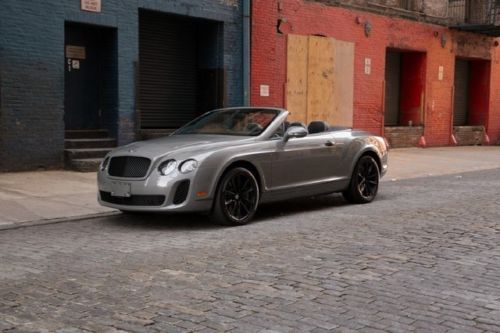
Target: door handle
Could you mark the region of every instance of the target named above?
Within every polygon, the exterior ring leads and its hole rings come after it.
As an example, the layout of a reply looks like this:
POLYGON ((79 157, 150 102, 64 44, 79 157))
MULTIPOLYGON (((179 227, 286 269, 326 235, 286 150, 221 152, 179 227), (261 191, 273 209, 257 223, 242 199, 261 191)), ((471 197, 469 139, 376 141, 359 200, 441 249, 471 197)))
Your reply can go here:
POLYGON ((330 147, 335 145, 335 141, 331 140, 327 140, 325 143, 325 147, 326 146, 330 147))

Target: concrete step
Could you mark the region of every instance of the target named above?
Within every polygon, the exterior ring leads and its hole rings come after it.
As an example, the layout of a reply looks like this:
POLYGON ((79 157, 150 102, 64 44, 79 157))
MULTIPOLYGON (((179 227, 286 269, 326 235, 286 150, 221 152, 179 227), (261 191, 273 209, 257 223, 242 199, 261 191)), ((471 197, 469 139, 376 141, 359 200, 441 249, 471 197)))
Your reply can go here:
POLYGON ((83 138, 79 139, 65 139, 65 149, 76 149, 97 148, 111 148, 116 147, 116 139, 112 138, 83 138))
POLYGON ((112 148, 84 148, 82 149, 66 149, 65 152, 65 158, 68 159, 78 159, 99 158, 103 158, 106 154, 112 150, 112 148))
POLYGON ((104 138, 108 137, 108 131, 103 129, 97 129, 95 130, 66 130, 65 133, 65 138, 68 139, 75 139, 94 138, 104 138))
POLYGON ((81 172, 95 172, 97 171, 102 160, 102 158, 87 158, 83 159, 73 159, 68 161, 66 167, 71 170, 81 172))

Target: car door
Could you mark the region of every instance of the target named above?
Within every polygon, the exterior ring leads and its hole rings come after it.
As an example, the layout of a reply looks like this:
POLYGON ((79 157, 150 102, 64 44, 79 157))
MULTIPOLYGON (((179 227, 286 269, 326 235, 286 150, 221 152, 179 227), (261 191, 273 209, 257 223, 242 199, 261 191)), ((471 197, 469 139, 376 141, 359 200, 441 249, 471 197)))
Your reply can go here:
POLYGON ((338 176, 338 165, 341 157, 342 147, 341 140, 337 139, 330 133, 323 133, 305 136, 304 138, 293 138, 286 142, 282 141, 277 142, 272 165, 272 188, 275 190, 284 190, 288 188, 294 188, 309 185, 320 185, 335 180, 338 176))

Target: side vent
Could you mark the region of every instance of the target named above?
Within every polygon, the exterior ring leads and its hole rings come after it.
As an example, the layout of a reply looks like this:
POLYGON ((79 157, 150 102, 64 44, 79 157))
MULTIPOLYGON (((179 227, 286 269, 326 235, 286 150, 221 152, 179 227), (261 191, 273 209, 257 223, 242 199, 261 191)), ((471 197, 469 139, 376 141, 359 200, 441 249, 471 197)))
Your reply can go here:
POLYGON ((189 191, 190 181, 188 180, 182 180, 177 187, 173 201, 173 204, 178 205, 183 203, 186 199, 189 191))

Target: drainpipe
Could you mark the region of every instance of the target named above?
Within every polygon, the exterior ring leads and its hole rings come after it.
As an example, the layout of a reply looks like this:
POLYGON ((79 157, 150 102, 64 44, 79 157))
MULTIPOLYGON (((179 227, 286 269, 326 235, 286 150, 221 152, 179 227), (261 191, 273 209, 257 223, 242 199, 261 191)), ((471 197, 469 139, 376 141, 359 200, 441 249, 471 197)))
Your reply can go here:
POLYGON ((243 0, 243 100, 244 106, 250 106, 250 72, 251 68, 250 63, 251 51, 250 46, 251 40, 250 42, 251 30, 250 22, 251 4, 251 0, 243 0))

